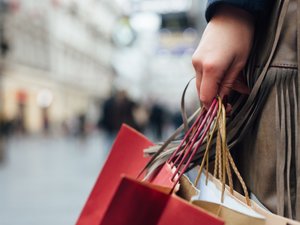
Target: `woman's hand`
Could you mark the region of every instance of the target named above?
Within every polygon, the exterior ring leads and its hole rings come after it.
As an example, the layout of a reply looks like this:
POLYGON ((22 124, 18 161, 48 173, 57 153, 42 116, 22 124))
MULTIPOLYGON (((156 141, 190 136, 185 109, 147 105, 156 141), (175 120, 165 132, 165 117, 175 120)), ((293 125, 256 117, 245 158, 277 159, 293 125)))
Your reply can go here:
POLYGON ((252 46, 254 30, 254 21, 252 15, 241 9, 226 5, 221 5, 217 10, 207 26, 204 32, 200 42, 193 56, 192 60, 196 73, 196 86, 200 100, 207 109, 215 96, 219 95, 223 97, 228 94, 233 89, 242 93, 248 93, 249 91, 247 87, 239 78, 239 74, 245 65, 252 46))

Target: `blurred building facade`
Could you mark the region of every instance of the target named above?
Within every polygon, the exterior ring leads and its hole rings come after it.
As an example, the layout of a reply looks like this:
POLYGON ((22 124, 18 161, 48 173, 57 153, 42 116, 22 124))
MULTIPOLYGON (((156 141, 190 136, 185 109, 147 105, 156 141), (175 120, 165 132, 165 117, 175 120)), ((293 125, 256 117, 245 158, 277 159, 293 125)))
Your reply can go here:
POLYGON ((1 76, 3 113, 5 120, 16 120, 27 130, 31 132, 37 132, 50 125, 58 126, 64 121, 86 111, 97 104, 102 99, 109 95, 114 73, 111 64, 111 60, 115 47, 111 39, 112 26, 121 13, 120 6, 113 1, 87 1, 83 1, 53 0, 42 1, 30 0, 11 0, 6 2, 6 7, 3 16, 4 38, 8 43, 9 49, 5 58, 1 59, 2 69, 1 76))
MULTIPOLYGON (((191 57, 198 44, 201 34, 206 24, 203 13, 207 1, 197 0, 146 0, 136 1, 132 0, 127 8, 130 19, 130 23, 136 33, 136 39, 131 45, 118 49, 115 55, 114 65, 119 75, 116 84, 128 89, 134 98, 143 98, 149 101, 157 101, 172 110, 179 107, 181 95, 185 85, 190 78, 194 76, 194 71, 191 61, 191 57)), ((187 97, 190 103, 196 101, 197 95, 193 94, 194 98, 187 97)))
MULTIPOLYGON (((2 39, 8 43, 8 52, 1 60, 2 109, 5 120, 15 121, 20 129, 36 132, 53 127, 59 126, 64 122, 92 111, 91 116, 95 123, 99 116, 99 103, 108 98, 113 89, 125 89, 134 100, 147 102, 156 101, 168 107, 174 108, 179 107, 180 97, 187 80, 192 77, 194 73, 191 62, 191 56, 197 45, 202 31, 205 25, 203 14, 205 1, 197 0, 171 0, 157 0, 153 1, 145 0, 46 0, 42 1, 30 0, 0 0, 6 7, 1 13, 4 34, 2 39)), ((198 100, 194 98, 187 97, 190 102, 198 100)))

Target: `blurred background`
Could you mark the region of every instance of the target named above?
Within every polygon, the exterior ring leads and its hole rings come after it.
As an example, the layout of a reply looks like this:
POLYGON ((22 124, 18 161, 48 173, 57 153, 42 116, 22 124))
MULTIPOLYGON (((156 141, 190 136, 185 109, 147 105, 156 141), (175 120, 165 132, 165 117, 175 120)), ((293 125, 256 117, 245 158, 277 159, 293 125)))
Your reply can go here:
MULTIPOLYGON (((182 91, 190 78, 194 76, 191 57, 198 43, 205 25, 204 13, 206 1, 200 0, 16 0, 0 0, 0 187, 0 225, 39 225, 44 224, 66 225, 75 223, 108 153, 117 132, 123 122, 127 123, 141 132, 154 142, 163 140, 181 124, 180 103, 182 91)), ((189 114, 198 107, 197 95, 193 83, 186 97, 186 106, 189 114)))

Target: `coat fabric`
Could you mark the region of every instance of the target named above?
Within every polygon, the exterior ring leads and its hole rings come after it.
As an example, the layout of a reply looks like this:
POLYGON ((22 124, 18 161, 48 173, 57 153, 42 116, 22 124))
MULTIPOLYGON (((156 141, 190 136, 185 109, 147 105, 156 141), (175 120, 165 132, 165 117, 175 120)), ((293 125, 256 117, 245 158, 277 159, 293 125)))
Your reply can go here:
MULTIPOLYGON (((299 0, 290 0, 287 8, 287 12, 284 18, 282 27, 276 49, 268 67, 265 78, 262 84, 263 91, 260 91, 262 100, 256 100, 259 102, 257 113, 255 113, 255 118, 244 135, 239 135, 232 149, 240 171, 249 189, 269 210, 280 215, 295 219, 300 220, 300 160, 299 137, 299 98, 298 94, 300 86, 298 70, 299 58, 299 38, 296 33, 299 32, 299 17, 297 21, 297 9, 299 12, 299 0)), ((265 21, 258 21, 256 41, 249 63, 253 69, 248 70, 248 75, 246 78, 250 87, 254 87, 260 73, 272 46, 277 26, 279 13, 284 1, 276 0, 270 14, 266 13, 268 17, 265 21)), ((210 19, 217 4, 222 3, 228 3, 245 9, 251 12, 257 12, 263 8, 267 1, 237 0, 220 1, 216 0, 209 0, 206 15, 207 19, 210 19)), ((232 116, 239 116, 239 110, 237 109, 232 116)))
POLYGON ((261 13, 270 3, 270 1, 268 0, 208 0, 207 3, 207 7, 205 15, 208 22, 210 20, 216 9, 218 5, 223 4, 229 4, 243 9, 255 15, 257 15, 261 13))

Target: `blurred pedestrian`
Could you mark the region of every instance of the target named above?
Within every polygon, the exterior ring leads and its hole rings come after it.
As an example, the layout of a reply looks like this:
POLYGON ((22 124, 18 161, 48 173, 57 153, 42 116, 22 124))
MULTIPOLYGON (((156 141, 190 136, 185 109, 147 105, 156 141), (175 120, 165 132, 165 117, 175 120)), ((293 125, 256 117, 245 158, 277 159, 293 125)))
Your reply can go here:
POLYGON ((134 106, 133 114, 134 120, 138 131, 144 133, 147 126, 149 122, 149 113, 146 107, 142 104, 136 104, 135 108, 134 106))
POLYGON ((80 113, 78 116, 78 132, 77 132, 80 137, 85 138, 86 136, 86 117, 85 113, 80 113))
POLYGON ((158 103, 154 103, 151 108, 149 122, 151 123, 149 124, 154 136, 157 140, 162 140, 164 121, 165 123, 165 112, 162 106, 158 103))
POLYGON ((123 90, 119 91, 118 91, 113 95, 106 100, 104 102, 102 109, 102 116, 100 119, 99 123, 99 127, 103 129, 110 137, 114 138, 114 137, 121 127, 122 124, 125 123, 134 128, 138 129, 138 126, 134 118, 134 117, 133 113, 136 106, 135 102, 129 98, 127 92, 123 90))

